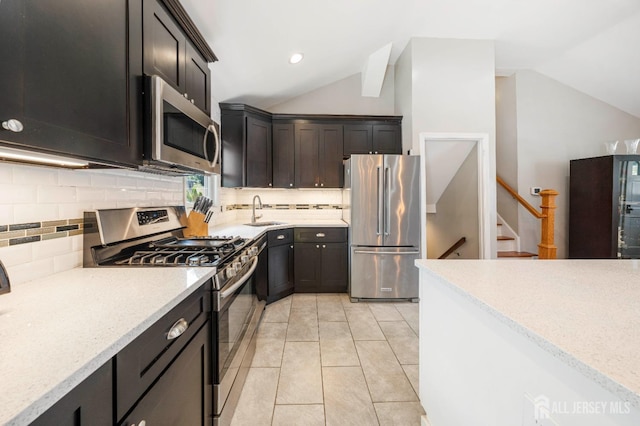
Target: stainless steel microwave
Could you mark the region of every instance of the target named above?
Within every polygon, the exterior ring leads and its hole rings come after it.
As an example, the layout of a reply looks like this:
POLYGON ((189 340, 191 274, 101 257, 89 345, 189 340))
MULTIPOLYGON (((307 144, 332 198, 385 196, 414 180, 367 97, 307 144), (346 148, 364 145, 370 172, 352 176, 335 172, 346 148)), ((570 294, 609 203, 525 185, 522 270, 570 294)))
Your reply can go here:
POLYGON ((206 114, 180 93, 158 76, 145 77, 145 100, 146 104, 145 121, 144 164, 142 168, 148 171, 174 175, 201 174, 220 174, 220 142, 218 134, 218 125, 206 114))

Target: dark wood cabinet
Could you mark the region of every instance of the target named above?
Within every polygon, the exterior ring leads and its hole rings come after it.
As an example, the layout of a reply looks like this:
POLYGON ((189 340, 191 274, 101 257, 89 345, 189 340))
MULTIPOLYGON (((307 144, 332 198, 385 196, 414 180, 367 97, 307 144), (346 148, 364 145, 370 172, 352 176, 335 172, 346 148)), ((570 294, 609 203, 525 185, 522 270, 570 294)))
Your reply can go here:
POLYGON ((92 374, 44 413, 31 423, 32 426, 47 426, 51 425, 64 426, 109 426, 113 424, 112 361, 109 361, 92 374))
POLYGON ((293 188, 295 185, 295 154, 294 131, 294 125, 290 123, 281 123, 274 119, 272 126, 272 163, 273 187, 284 188, 293 188))
POLYGON ((225 104, 220 104, 221 114, 222 164, 222 186, 227 187, 272 187, 272 128, 270 115, 263 111, 241 104, 225 104))
POLYGON ((640 155, 612 155, 608 156, 570 160, 569 211, 569 258, 640 258, 640 155))
POLYGON ((193 45, 176 21, 159 0, 143 0, 144 73, 148 75, 158 75, 177 90, 208 114, 210 114, 210 71, 206 61, 193 45))
MULTIPOLYGON (((116 410, 117 420, 123 420, 132 408, 139 405, 138 401, 148 393, 155 392, 150 400, 158 399, 158 391, 154 391, 157 381, 162 380, 165 371, 178 355, 185 348, 201 327, 207 323, 211 307, 211 284, 209 281, 157 321, 142 334, 118 353, 115 358, 116 394, 116 410), (185 327, 184 331, 175 338, 169 339, 167 333, 175 327, 185 327)), ((204 392, 204 390, 196 390, 190 387, 175 387, 174 392, 183 392, 192 396, 194 392, 204 392)), ((199 377, 198 388, 201 381, 210 385, 209 375, 199 377)), ((151 407, 147 401, 142 407, 151 407)), ((179 394, 173 393, 174 397, 180 399, 179 394)), ((201 424, 197 423, 183 422, 182 424, 201 424)), ((169 424, 179 424, 168 422, 159 422, 169 424)), ((165 379, 170 382, 175 379, 165 379)), ((207 405, 208 411, 211 406, 207 405)))
POLYGON ((295 132, 295 186, 305 188, 338 188, 343 186, 343 126, 338 124, 301 123, 294 126, 295 132))
POLYGON ((108 164, 137 165, 142 159, 140 111, 141 81, 132 77, 134 72, 142 69, 141 40, 130 26, 141 22, 142 5, 138 2, 103 0, 85 2, 74 0, 44 0, 32 2, 17 0, 0 1, 0 46, 4 59, 0 64, 0 122, 12 118, 21 121, 25 129, 18 134, 0 128, 0 140, 9 145, 82 158, 108 164))
POLYGON ((294 291, 294 259, 293 228, 287 229, 268 231, 268 295, 266 299, 267 303, 273 302, 293 293, 294 291))
POLYGON ((402 154, 401 125, 399 120, 390 120, 390 124, 370 124, 359 123, 357 124, 344 124, 344 156, 347 157, 353 154, 402 154))
POLYGON ((210 425, 212 420, 211 414, 212 389, 210 378, 210 345, 209 336, 210 328, 207 321, 199 330, 192 339, 152 387, 119 424, 124 425, 140 425, 142 421, 149 425, 161 424, 172 425, 210 425))
POLYGON ((296 292, 346 292, 348 283, 348 259, 347 228, 295 228, 294 252, 295 262, 294 275, 296 292))

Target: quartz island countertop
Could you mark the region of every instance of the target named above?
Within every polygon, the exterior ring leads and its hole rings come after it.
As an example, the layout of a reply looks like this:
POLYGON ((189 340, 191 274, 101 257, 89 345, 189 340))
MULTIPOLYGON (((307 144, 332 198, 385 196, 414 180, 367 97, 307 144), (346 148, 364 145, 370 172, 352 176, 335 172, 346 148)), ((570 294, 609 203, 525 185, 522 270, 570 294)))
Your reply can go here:
POLYGON ((453 261, 419 260, 416 264, 425 280, 421 285, 436 283, 451 289, 549 353, 635 407, 640 408, 640 260, 555 260, 551 261, 531 260, 457 260, 453 261))

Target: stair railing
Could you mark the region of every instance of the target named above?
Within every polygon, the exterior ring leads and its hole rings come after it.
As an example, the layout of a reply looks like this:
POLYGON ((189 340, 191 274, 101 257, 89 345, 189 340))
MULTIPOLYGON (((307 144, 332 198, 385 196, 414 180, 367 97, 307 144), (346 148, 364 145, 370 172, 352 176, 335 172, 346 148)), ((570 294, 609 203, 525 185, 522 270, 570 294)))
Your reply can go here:
POLYGON ((448 249, 440 256, 439 255, 438 259, 444 259, 451 255, 453 253, 466 242, 466 237, 462 237, 448 249))
POLYGON ((560 193, 551 189, 545 189, 540 192, 541 199, 541 208, 542 212, 539 212, 523 198, 500 177, 496 176, 497 182, 513 197, 535 217, 541 220, 541 239, 538 245, 539 251, 538 255, 539 259, 556 259, 557 248, 554 243, 554 235, 555 213, 556 206, 555 203, 555 197, 560 193))

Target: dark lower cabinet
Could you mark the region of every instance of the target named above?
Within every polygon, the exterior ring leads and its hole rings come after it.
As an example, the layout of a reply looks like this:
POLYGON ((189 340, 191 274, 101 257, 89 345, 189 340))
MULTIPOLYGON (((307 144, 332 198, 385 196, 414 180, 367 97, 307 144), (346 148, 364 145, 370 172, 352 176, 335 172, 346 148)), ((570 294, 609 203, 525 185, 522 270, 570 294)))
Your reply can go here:
POLYGON ((294 292, 294 257, 293 234, 293 229, 283 229, 279 230, 269 231, 268 236, 268 295, 266 299, 268 303, 278 300, 294 292))
POLYGON ((295 262, 294 274, 295 280, 295 292, 316 292, 339 293, 347 291, 348 279, 348 257, 347 228, 295 228, 294 252, 295 262))
POLYGON ((212 399, 210 378, 210 349, 209 336, 210 328, 207 322, 193 338, 141 400, 136 404, 134 408, 119 424, 124 425, 138 425, 142 424, 153 425, 210 425, 212 421, 210 406, 212 399))
POLYGON ((91 375, 33 422, 32 426, 84 426, 88 425, 97 426, 106 426, 113 425, 113 402, 112 379, 112 364, 110 360, 91 375))

